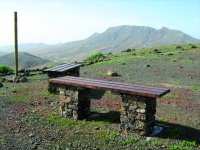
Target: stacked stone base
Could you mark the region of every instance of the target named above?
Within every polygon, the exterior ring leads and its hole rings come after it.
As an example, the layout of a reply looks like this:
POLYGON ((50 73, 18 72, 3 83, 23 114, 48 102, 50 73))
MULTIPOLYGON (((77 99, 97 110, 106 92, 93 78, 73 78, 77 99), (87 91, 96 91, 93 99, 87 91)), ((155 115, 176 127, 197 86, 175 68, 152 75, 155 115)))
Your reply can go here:
POLYGON ((61 116, 67 118, 73 118, 77 120, 78 119, 83 119, 87 118, 90 114, 90 99, 87 97, 88 95, 89 90, 87 89, 80 88, 74 87, 68 87, 62 86, 64 87, 60 87, 57 89, 57 93, 58 91, 60 95, 60 102, 61 116))
MULTIPOLYGON (((122 95, 122 106, 120 118, 121 125, 120 126, 122 130, 134 131, 135 132, 141 135, 147 135, 151 133, 153 129, 155 121, 156 103, 156 99, 154 98, 143 97, 139 96, 127 95, 122 95)), ((60 100, 61 116, 66 118, 83 119, 87 119, 90 115, 90 96, 89 89, 74 87, 70 87, 59 85, 59 87, 54 89, 56 89, 56 93, 60 94, 60 100)))
POLYGON ((155 120, 156 104, 156 99, 152 98, 138 96, 128 95, 122 95, 122 106, 120 119, 121 125, 121 129, 123 129, 131 131, 135 131, 139 133, 141 135, 147 135, 151 133, 152 133, 154 124, 155 124, 155 120))

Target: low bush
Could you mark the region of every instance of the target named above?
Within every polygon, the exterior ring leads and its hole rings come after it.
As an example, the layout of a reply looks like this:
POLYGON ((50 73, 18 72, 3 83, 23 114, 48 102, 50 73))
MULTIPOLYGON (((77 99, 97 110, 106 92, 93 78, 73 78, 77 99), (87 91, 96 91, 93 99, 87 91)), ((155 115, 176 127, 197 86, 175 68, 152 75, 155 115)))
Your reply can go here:
POLYGON ((101 52, 95 52, 90 55, 85 59, 84 58, 84 62, 92 61, 93 60, 101 58, 103 55, 101 52))
POLYGON ((4 65, 3 65, 0 64, 0 74, 5 75, 9 74, 10 73, 14 71, 9 67, 4 65))
POLYGON ((182 48, 179 44, 178 46, 177 44, 176 49, 181 49, 182 48))
POLYGON ((172 52, 165 52, 164 55, 169 56, 174 55, 174 53, 172 52))
POLYGON ((192 45, 191 48, 197 48, 196 45, 192 45))
POLYGON ((100 52, 95 52, 93 53, 87 57, 87 58, 83 60, 83 64, 88 65, 99 62, 108 60, 107 56, 103 54, 100 52))

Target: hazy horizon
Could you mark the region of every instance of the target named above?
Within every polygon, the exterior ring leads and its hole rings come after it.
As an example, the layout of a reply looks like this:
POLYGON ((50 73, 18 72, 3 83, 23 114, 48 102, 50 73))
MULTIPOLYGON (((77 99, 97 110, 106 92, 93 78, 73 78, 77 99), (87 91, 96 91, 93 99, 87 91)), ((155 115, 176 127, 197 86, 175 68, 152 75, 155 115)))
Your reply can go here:
POLYGON ((11 1, 1 0, 0 3, 0 20, 1 24, 0 29, 0 47, 8 45, 13 45, 14 41, 14 11, 18 11, 18 32, 19 44, 24 43, 37 43, 54 44, 80 40, 85 39, 96 32, 101 33, 110 27, 124 25, 131 25, 148 26, 157 29, 164 27, 181 31, 194 37, 200 39, 200 8, 199 10, 200 1, 196 0, 171 0, 167 1, 161 0, 140 0, 133 1, 115 0, 106 1, 104 0, 95 0, 97 1, 88 0, 82 1, 78 0, 72 1, 52 0, 46 1, 32 0, 28 1, 22 0, 9 0, 11 1))

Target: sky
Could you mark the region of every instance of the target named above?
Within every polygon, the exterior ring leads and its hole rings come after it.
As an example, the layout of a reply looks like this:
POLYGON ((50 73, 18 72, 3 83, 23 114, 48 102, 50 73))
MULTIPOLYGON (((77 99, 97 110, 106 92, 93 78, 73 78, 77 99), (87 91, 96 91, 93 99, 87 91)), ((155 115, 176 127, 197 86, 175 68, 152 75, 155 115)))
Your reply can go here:
POLYGON ((84 39, 96 32, 101 33, 110 27, 124 25, 132 25, 149 26, 158 29, 162 27, 167 27, 171 29, 175 29, 180 30, 187 34, 200 39, 200 0, 0 0, 0 46, 10 45, 14 45, 14 11, 17 11, 18 15, 18 43, 38 43, 55 44, 84 39))

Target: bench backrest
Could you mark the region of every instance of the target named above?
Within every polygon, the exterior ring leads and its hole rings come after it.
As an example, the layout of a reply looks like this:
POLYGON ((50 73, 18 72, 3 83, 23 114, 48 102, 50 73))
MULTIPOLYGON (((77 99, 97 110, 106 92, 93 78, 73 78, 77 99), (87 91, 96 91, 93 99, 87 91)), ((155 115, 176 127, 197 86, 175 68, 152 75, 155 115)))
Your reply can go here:
POLYGON ((107 90, 119 93, 135 95, 148 97, 157 98, 162 96, 170 92, 170 90, 165 88, 160 88, 144 86, 140 85, 123 83, 117 82, 108 81, 96 79, 83 78, 70 76, 64 76, 66 77, 62 77, 49 79, 49 82, 52 83, 65 85, 81 87, 85 88, 96 89, 107 90))

